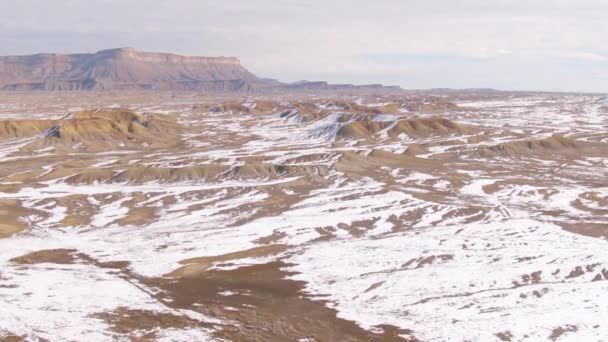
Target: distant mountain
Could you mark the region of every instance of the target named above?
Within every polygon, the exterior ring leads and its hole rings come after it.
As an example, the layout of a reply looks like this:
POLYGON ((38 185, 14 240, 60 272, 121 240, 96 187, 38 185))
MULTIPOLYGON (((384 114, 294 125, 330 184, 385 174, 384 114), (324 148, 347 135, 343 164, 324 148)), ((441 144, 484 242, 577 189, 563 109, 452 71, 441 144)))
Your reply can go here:
MULTIPOLYGON (((90 54, 41 54, 22 56, 12 56, 0 57, 0 90, 15 91, 42 90, 46 91, 99 90, 159 90, 225 92, 266 92, 326 90, 353 90, 361 87, 350 85, 331 85, 326 82, 300 82, 292 84, 286 84, 270 79, 258 78, 242 66, 236 57, 202 57, 186 56, 164 53, 141 52, 129 47, 105 50, 90 54)), ((382 85, 363 86, 363 89, 376 89, 382 85)))
POLYGON ((249 88, 251 82, 258 79, 240 65, 238 58, 222 57, 188 57, 171 54, 140 52, 130 48, 104 50, 91 54, 72 54, 68 55, 52 54, 0 57, 0 89, 11 90, 133 90, 149 89, 162 90, 168 89, 175 90, 239 90, 249 88))
POLYGON ((299 81, 294 83, 289 84, 285 84, 284 87, 294 90, 313 90, 311 91, 320 90, 341 91, 352 90, 383 90, 387 91, 392 90, 401 90, 401 88, 397 86, 386 86, 379 84, 360 85, 346 84, 331 84, 327 82, 323 81, 299 81))

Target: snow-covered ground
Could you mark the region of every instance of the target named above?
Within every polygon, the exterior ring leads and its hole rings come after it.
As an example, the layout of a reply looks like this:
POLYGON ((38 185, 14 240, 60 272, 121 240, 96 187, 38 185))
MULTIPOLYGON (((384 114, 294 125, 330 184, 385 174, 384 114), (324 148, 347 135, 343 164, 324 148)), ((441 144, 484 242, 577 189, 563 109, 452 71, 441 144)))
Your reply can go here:
MULTIPOLYGON (((376 142, 335 142, 336 131, 345 124, 338 109, 321 119, 304 121, 293 116, 202 113, 191 111, 192 103, 134 106, 135 110, 163 112, 196 129, 184 134, 191 149, 150 151, 129 157, 130 151, 107 151, 89 165, 95 168, 126 167, 132 163, 151 166, 169 167, 217 164, 230 167, 244 165, 244 157, 258 157, 268 164, 314 167, 317 173, 249 179, 205 179, 179 182, 69 183, 64 178, 17 185, 16 191, 0 192, 0 200, 18 200, 30 211, 28 229, 0 241, 0 332, 54 340, 80 340, 99 341, 119 339, 96 314, 123 307, 182 315, 206 323, 215 319, 187 310, 169 309, 136 284, 113 271, 85 263, 20 265, 10 259, 41 250, 73 249, 99 261, 129 261, 132 272, 146 277, 161 277, 180 267, 180 260, 238 252, 260 245, 260 239, 276 233, 276 242, 290 247, 277 255, 234 261, 233 267, 280 259, 288 263, 293 279, 306 281, 306 295, 325 301, 342 317, 374 331, 387 324, 411 330, 411 335, 423 341, 487 341, 509 336, 512 340, 547 340, 557 331, 565 330, 558 340, 601 341, 608 337, 608 243, 605 238, 580 235, 562 229, 561 224, 608 224, 608 158, 582 156, 574 161, 539 157, 487 159, 467 153, 484 146, 523 139, 521 134, 544 138, 558 132, 596 142, 607 142, 608 115, 599 108, 604 105, 591 96, 566 96, 558 99, 537 97, 460 103, 464 110, 441 114, 457 122, 483 128, 480 132, 463 137, 446 136, 390 138, 380 132, 376 142), (366 157, 375 149, 402 153, 413 143, 429 145, 423 160, 440 161, 422 171, 415 165, 369 167, 366 177, 335 169, 345 151, 366 157), (121 223, 133 208, 152 208, 157 216, 146 224, 121 223), (65 220, 72 212, 91 209, 88 219, 76 225, 65 220), (487 133, 485 141, 471 142, 466 139, 487 133), (275 199, 293 201, 284 207, 277 206, 275 199)), ((177 329, 159 332, 156 339, 171 341, 212 339, 209 330, 177 329)), ((29 158, 15 153, 29 141, 0 142, 0 162, 19 163, 29 158)), ((405 111, 377 116, 375 122, 394 121, 409 116, 405 111)), ((58 167, 56 159, 42 170, 47 173, 58 167)), ((3 104, 2 114, 21 109, 3 104)), ((377 108, 387 103, 375 101, 369 107, 377 108)), ((78 153, 64 158, 79 159, 78 153)))

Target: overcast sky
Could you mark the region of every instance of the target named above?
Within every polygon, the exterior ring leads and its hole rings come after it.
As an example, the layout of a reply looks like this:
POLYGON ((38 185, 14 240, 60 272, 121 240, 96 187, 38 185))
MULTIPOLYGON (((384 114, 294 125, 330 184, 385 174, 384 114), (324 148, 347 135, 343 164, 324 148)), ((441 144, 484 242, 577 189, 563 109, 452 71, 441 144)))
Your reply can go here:
POLYGON ((143 50, 214 56, 239 56, 243 65, 259 76, 276 78, 283 81, 320 80, 342 83, 380 83, 400 85, 405 88, 468 87, 489 87, 503 89, 566 90, 608 92, 608 0, 253 0, 0 0, 0 55, 28 54, 42 52, 92 52, 102 49, 128 46, 143 50))

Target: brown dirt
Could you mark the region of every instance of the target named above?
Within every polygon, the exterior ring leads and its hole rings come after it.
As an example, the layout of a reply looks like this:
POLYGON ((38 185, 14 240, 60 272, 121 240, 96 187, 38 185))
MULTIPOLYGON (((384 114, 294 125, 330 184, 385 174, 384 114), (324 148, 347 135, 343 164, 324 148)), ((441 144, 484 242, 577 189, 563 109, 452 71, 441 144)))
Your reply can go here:
POLYGON ((573 325, 565 325, 567 326, 558 327, 553 329, 549 337, 549 339, 553 340, 554 341, 558 339, 563 335, 569 332, 574 332, 578 331, 578 327, 577 327, 573 325))
POLYGON ((266 256, 275 255, 284 252, 288 247, 287 245, 275 244, 276 245, 271 245, 255 247, 247 250, 210 257, 203 257, 193 258, 181 261, 180 264, 186 265, 166 275, 169 277, 195 277, 210 268, 214 263, 246 258, 258 258, 266 256))
POLYGON ((22 219, 34 213, 35 211, 24 208, 19 200, 5 199, 0 199, 0 238, 6 238, 27 228, 27 224, 22 219))
POLYGON ((557 222, 562 228, 573 233, 599 238, 603 238, 608 239, 608 224, 598 223, 583 223, 585 222, 577 223, 571 223, 557 222))
POLYGON ((104 312, 96 314, 92 316, 103 320, 110 326, 110 330, 118 334, 123 335, 132 336, 130 341, 149 341, 151 342, 156 340, 156 331, 164 329, 184 329, 188 328, 193 329, 199 328, 201 329, 210 328, 211 324, 206 324, 187 317, 183 315, 179 315, 142 310, 138 310, 121 307, 110 312, 104 312), (132 334, 144 331, 147 333, 137 335, 135 338, 132 334))
POLYGON ((322 302, 312 301, 302 296, 303 283, 285 279, 289 275, 280 269, 284 266, 280 261, 267 264, 245 267, 229 271, 213 270, 201 273, 195 276, 175 279, 148 279, 143 281, 152 286, 162 289, 170 307, 195 310, 211 316, 238 322, 239 326, 227 326, 218 332, 216 336, 233 341, 295 341, 302 338, 311 338, 317 341, 404 341, 397 335, 409 333, 392 327, 384 327, 384 333, 378 334, 366 331, 351 322, 337 318, 335 311, 324 306, 322 302), (219 295, 224 291, 230 291, 238 294, 227 296, 219 295))
MULTIPOLYGON (((6 332, 0 331, 0 341, 5 342, 22 342, 26 341, 25 338, 26 337, 19 336, 6 332)), ((42 340, 39 342, 43 342, 42 340)))
POLYGON ((67 264, 71 264, 75 262, 76 258, 76 250, 70 249, 55 249, 51 250, 42 250, 34 252, 18 257, 11 259, 10 261, 15 263, 22 264, 35 264, 44 263, 67 264))

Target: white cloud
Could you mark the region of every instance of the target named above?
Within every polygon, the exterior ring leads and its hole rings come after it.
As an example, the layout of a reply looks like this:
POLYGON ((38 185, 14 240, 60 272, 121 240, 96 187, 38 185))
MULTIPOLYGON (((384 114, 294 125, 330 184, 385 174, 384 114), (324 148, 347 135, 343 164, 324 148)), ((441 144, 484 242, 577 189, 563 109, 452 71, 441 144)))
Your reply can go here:
POLYGON ((608 61, 608 58, 605 57, 601 55, 593 53, 581 51, 574 51, 570 52, 566 52, 563 56, 566 58, 576 59, 586 61, 600 62, 604 62, 608 61))

